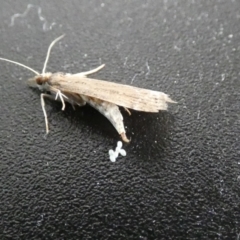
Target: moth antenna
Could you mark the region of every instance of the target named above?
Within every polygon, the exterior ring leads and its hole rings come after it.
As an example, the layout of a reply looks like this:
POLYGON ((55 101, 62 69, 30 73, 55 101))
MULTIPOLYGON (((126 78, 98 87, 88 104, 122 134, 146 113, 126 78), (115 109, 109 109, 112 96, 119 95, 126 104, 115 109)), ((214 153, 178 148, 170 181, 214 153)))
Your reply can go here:
POLYGON ((17 65, 21 66, 31 71, 37 75, 40 75, 40 73, 29 67, 21 63, 14 61, 4 58, 0 58, 0 60, 8 62, 13 63, 17 65))
POLYGON ((44 74, 46 69, 50 54, 52 48, 56 42, 57 42, 65 36, 65 34, 61 35, 61 36, 57 38, 53 41, 52 42, 49 47, 48 49, 46 58, 44 64, 42 72, 42 74, 44 74))

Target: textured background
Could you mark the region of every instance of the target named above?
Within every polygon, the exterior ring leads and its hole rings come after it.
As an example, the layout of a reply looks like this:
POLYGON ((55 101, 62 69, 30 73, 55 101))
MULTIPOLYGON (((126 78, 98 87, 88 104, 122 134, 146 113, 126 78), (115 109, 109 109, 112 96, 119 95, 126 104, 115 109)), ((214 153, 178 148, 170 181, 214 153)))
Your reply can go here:
POLYGON ((47 101, 47 108, 50 124, 50 134, 45 138, 45 125, 38 92, 28 88, 25 80, 32 76, 31 72, 11 64, 0 62, 0 211, 0 239, 240 239, 240 91, 239 56, 240 46, 240 2, 220 0, 204 1, 149 0, 145 1, 78 0, 38 1, 1 1, 0 12, 0 55, 26 64, 41 72, 48 45, 52 40, 64 33, 66 37, 54 47, 48 66, 49 72, 62 71, 74 73, 91 69, 105 62, 106 68, 94 76, 98 78, 166 92, 179 104, 170 106, 168 113, 149 114, 136 112, 130 117, 123 111, 127 133, 132 139, 131 143, 124 146, 128 154, 126 158, 119 158, 115 164, 108 160, 108 150, 115 147, 119 138, 111 124, 95 110, 89 107, 80 108, 75 111, 70 106, 62 113, 60 103, 47 101), (24 12, 29 3, 38 5, 42 11, 39 16, 37 8, 33 8, 23 17, 10 18, 15 14, 24 12))

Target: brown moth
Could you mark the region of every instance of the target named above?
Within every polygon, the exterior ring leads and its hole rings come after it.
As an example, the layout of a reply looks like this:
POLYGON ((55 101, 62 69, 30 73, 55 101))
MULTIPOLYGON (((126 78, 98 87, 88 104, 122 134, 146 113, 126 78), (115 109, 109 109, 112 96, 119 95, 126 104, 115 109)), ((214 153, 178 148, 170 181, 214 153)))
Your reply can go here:
POLYGON ((46 128, 46 132, 49 133, 48 121, 45 106, 44 98, 49 98, 54 100, 58 100, 62 102, 62 110, 65 110, 65 101, 73 105, 71 106, 83 106, 87 103, 96 109, 110 121, 121 137, 124 142, 130 142, 126 135, 123 121, 123 117, 118 106, 125 108, 130 115, 128 108, 138 111, 151 112, 157 112, 160 110, 167 110, 167 102, 175 103, 169 96, 162 92, 154 91, 116 83, 107 81, 88 78, 87 76, 101 70, 104 66, 104 64, 90 71, 73 74, 65 73, 45 73, 52 46, 58 41, 64 37, 64 34, 56 39, 50 44, 41 74, 33 69, 18 62, 3 58, 0 58, 1 60, 13 63, 21 66, 35 73, 36 76, 28 80, 29 87, 36 87, 45 92, 46 93, 41 93, 41 104, 45 119, 46 128))

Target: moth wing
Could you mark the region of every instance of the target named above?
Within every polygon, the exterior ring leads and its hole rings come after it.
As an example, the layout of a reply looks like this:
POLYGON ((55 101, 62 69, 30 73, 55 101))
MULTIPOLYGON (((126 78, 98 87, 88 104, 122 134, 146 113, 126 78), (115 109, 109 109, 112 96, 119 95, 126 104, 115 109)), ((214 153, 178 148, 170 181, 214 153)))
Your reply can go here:
POLYGON ((102 80, 98 80, 85 77, 81 77, 74 75, 65 75, 56 73, 51 76, 49 83, 51 86, 56 88, 63 92, 75 93, 76 94, 84 95, 102 100, 116 104, 116 105, 139 111, 152 112, 157 112, 160 110, 167 110, 167 103, 170 102, 174 103, 169 96, 162 92, 155 91, 131 86, 102 80))

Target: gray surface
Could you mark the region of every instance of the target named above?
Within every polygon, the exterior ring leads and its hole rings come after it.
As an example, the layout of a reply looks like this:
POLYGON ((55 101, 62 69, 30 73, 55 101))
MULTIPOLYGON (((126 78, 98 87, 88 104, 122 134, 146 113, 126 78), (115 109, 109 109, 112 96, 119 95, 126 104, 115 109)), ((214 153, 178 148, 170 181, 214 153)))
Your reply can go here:
POLYGON ((1 1, 0 18, 0 55, 26 64, 40 71, 50 42, 65 32, 66 36, 53 50, 48 67, 49 71, 79 72, 91 69, 105 62, 106 68, 97 74, 98 78, 166 92, 179 104, 171 106, 168 113, 150 114, 134 112, 131 118, 123 111, 128 134, 132 139, 131 144, 123 146, 129 155, 112 164, 108 158, 108 150, 116 146, 118 135, 108 121, 94 110, 88 107, 73 111, 70 105, 63 113, 59 103, 47 102, 51 133, 45 138, 45 127, 38 92, 28 88, 24 81, 33 75, 26 70, 4 62, 0 62, 0 185, 1 189, 0 206, 0 239, 176 239, 240 239, 240 234, 240 149, 239 145, 240 121, 239 115, 240 105, 239 55, 240 45, 240 1, 180 1, 110 1, 36 1, 48 23, 57 23, 50 29, 40 21, 36 9, 31 9, 24 18, 17 18, 11 27, 11 15, 24 12, 29 1, 1 1))

